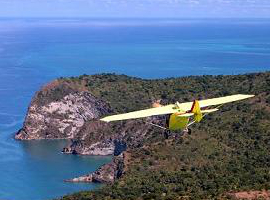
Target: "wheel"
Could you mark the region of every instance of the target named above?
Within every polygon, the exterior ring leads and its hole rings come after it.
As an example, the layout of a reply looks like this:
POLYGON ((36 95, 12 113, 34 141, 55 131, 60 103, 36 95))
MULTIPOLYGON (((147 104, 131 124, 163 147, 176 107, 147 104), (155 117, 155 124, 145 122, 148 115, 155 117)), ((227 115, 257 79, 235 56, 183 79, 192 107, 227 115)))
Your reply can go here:
POLYGON ((191 129, 189 128, 187 128, 183 130, 182 133, 183 135, 188 134, 190 135, 191 133, 191 129))
POLYGON ((167 139, 168 139, 171 133, 170 130, 166 129, 164 132, 164 138, 167 139))

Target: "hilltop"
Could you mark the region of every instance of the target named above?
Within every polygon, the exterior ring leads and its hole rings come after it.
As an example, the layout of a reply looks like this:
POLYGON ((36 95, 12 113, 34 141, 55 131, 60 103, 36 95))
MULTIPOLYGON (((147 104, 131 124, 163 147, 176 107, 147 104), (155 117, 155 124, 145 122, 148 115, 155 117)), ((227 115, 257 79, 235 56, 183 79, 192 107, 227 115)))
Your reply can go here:
MULTIPOLYGON (((72 143, 63 150, 67 153, 99 155, 115 154, 113 162, 103 166, 96 174, 86 175, 89 181, 107 182, 111 183, 96 191, 86 191, 63 197, 62 200, 103 199, 212 199, 229 198, 227 194, 239 191, 270 190, 270 174, 269 170, 270 156, 269 148, 270 142, 270 72, 228 76, 196 76, 150 80, 141 79, 122 75, 106 74, 65 78, 61 78, 49 84, 36 94, 31 103, 24 127, 17 135, 17 139, 35 139, 72 138, 72 143), (229 95, 238 93, 255 94, 256 97, 246 101, 225 105, 219 112, 206 116, 203 122, 192 127, 192 135, 173 134, 165 138, 160 129, 150 126, 142 120, 134 120, 109 124, 99 122, 97 118, 109 114, 126 112, 150 107, 153 102, 160 99, 163 104, 188 101, 229 95), (33 110, 32 108, 44 108, 47 114, 39 113, 39 117, 50 117, 55 123, 67 119, 70 128, 57 126, 45 124, 39 127, 33 127, 33 120, 38 119, 36 113, 38 109, 33 110), (55 109, 51 113, 52 105, 63 105, 68 101, 69 108, 64 111, 55 109), (76 129, 71 129, 74 124, 69 121, 78 115, 80 120, 76 124, 76 129), (55 130, 52 134, 49 130, 55 130), (77 97, 81 100, 76 101, 77 97)), ((163 123, 161 118, 151 118, 147 120, 163 123)))

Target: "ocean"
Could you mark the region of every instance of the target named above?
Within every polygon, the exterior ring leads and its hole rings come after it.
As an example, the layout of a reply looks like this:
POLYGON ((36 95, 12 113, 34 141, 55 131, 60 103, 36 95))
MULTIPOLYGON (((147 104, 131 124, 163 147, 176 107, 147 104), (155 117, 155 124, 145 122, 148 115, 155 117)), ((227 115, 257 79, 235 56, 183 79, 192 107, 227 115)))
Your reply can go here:
POLYGON ((11 200, 41 200, 55 198, 70 193, 82 190, 99 188, 100 184, 82 184, 66 183, 62 180, 85 174, 93 171, 103 164, 110 161, 112 157, 64 155, 60 153, 67 141, 17 141, 13 139, 15 132, 21 127, 32 96, 44 84, 58 77, 75 76, 83 74, 110 73, 125 74, 148 79, 153 78, 176 77, 194 75, 240 74, 270 70, 270 19, 264 19, 0 19, 0 178, 0 199, 11 200))

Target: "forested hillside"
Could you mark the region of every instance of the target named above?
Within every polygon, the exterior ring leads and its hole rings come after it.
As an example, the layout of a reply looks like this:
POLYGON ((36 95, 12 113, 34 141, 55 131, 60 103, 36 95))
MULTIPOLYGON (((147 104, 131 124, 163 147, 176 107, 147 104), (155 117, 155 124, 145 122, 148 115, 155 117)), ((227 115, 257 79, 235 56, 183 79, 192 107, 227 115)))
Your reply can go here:
POLYGON ((154 101, 161 99, 161 103, 169 103, 182 102, 240 93, 245 94, 255 94, 255 98, 225 105, 217 112, 207 115, 200 124, 192 126, 192 134, 179 137, 175 135, 165 139, 160 129, 154 127, 150 128, 151 137, 136 147, 131 147, 124 153, 125 159, 124 174, 113 184, 107 185, 96 191, 86 191, 63 197, 62 200, 111 199, 222 199, 229 198, 226 193, 231 192, 270 189, 270 72, 253 74, 226 76, 201 76, 147 80, 130 77, 123 75, 105 74, 89 76, 84 75, 77 78, 60 79, 75 87, 81 87, 90 92, 96 97, 109 103, 112 109, 116 113, 126 112, 149 107, 154 101))

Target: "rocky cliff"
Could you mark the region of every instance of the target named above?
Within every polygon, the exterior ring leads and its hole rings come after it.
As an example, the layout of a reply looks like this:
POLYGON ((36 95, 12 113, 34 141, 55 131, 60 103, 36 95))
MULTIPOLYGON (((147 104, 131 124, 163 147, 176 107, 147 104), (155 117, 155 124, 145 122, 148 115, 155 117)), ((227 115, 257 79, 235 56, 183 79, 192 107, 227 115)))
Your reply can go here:
POLYGON ((60 80, 57 80, 45 86, 35 94, 30 104, 22 129, 19 130, 15 137, 17 139, 25 140, 40 139, 70 139, 75 137, 78 133, 83 125, 89 120, 98 118, 111 112, 109 106, 104 102, 98 99, 88 92, 75 87, 68 83, 60 80))
POLYGON ((97 191, 80 192, 74 195, 63 197, 64 200, 85 199, 153 199, 178 199, 184 197, 193 197, 190 199, 223 199, 224 194, 244 191, 269 189, 270 178, 269 173, 270 117, 270 72, 231 76, 203 76, 147 80, 139 79, 121 75, 108 74, 59 79, 49 84, 36 94, 32 101, 23 127, 16 137, 22 139, 65 138, 71 138, 70 144, 62 151, 66 153, 93 155, 114 155, 112 162, 102 166, 96 172, 72 179, 69 181, 88 181, 114 183, 106 186, 97 191), (147 108, 156 99, 162 99, 165 103, 182 102, 229 95, 238 93, 255 94, 255 98, 222 106, 219 111, 206 116, 201 123, 192 125, 192 134, 181 137, 164 137, 161 129, 148 124, 152 122, 162 125, 165 120, 160 118, 150 118, 111 123, 104 123, 98 120, 99 116, 147 108), (63 124, 70 117, 70 129, 63 124), (64 105, 66 101, 69 102, 70 108, 64 105), (57 104, 59 109, 55 109, 54 104, 57 104), (81 123, 75 122, 78 118, 81 123), (75 130, 71 130, 74 125, 75 130))
POLYGON ((63 149, 63 153, 67 153, 89 155, 114 155, 114 159, 109 163, 102 166, 95 172, 87 175, 72 179, 67 181, 74 182, 101 182, 110 183, 122 176, 125 160, 125 153, 127 149, 131 149, 138 148, 142 147, 144 143, 152 137, 154 133, 161 135, 162 131, 158 129, 152 127, 149 123, 162 123, 160 118, 150 118, 145 122, 136 120, 132 120, 125 122, 116 123, 110 124, 106 123, 96 120, 92 120, 84 124, 84 125, 78 134, 76 139, 73 139, 71 145, 63 149))
POLYGON ((70 145, 64 148, 62 152, 70 154, 93 155, 115 155, 113 161, 103 166, 95 172, 82 177, 76 178, 69 180, 76 182, 82 181, 107 182, 111 182, 121 175, 119 168, 121 168, 123 158, 122 153, 128 148, 137 147, 142 145, 144 140, 147 140, 153 132, 153 127, 149 124, 150 122, 161 123, 159 118, 149 118, 147 123, 140 120, 123 122, 110 123, 106 123, 99 120, 100 117, 112 113, 110 106, 104 101, 93 96, 88 89, 80 84, 59 79, 48 84, 35 94, 30 104, 23 126, 14 137, 17 139, 24 140, 47 139, 71 139, 70 145))
POLYGON ((86 155, 118 155, 122 153, 126 148, 137 147, 141 145, 146 140, 151 137, 154 129, 149 123, 155 122, 156 123, 161 123, 159 118, 149 118, 146 122, 138 120, 132 120, 124 122, 107 123, 96 120, 93 120, 86 122, 77 135, 77 137, 73 139, 71 145, 63 149, 63 153, 81 154, 86 155))
POLYGON ((94 172, 86 175, 70 179, 64 181, 68 182, 89 182, 108 183, 112 183, 123 174, 124 170, 124 154, 122 153, 119 155, 114 157, 113 161, 109 163, 102 166, 94 172))

